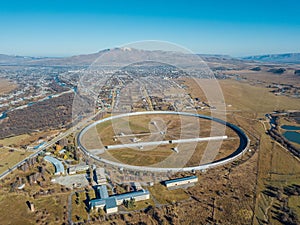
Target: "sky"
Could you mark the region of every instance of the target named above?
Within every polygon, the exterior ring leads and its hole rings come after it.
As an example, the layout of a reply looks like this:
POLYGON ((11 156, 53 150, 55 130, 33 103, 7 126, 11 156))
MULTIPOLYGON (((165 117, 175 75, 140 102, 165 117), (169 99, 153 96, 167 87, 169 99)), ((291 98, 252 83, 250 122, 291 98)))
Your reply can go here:
POLYGON ((188 49, 195 53, 210 54, 225 54, 235 56, 240 56, 279 53, 300 52, 300 0, 253 0, 249 1, 237 0, 187 0, 183 1, 157 0, 147 1, 143 0, 36 0, 0 0, 0 54, 40 56, 64 56, 93 53, 104 49, 117 47, 131 42, 147 40, 158 40, 175 43, 188 49))

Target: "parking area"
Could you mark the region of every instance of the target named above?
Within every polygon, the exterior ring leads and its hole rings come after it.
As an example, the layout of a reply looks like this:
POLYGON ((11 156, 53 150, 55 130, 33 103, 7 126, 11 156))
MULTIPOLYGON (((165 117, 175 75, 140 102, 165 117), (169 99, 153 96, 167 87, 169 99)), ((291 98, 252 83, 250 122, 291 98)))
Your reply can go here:
POLYGON ((77 175, 72 175, 62 176, 56 177, 54 181, 52 182, 57 183, 63 185, 70 188, 77 188, 84 187, 89 185, 89 183, 87 179, 86 174, 75 174, 77 175))

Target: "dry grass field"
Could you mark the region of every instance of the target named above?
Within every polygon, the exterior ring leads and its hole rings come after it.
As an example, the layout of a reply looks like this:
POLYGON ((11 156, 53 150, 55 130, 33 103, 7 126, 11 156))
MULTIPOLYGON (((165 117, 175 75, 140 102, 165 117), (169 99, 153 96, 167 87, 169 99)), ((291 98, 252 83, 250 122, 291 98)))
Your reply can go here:
POLYGON ((28 135, 30 134, 25 134, 17 136, 7 138, 3 139, 0 140, 0 144, 4 146, 0 148, 0 173, 1 173, 13 166, 20 161, 21 161, 32 153, 23 148, 20 147, 23 145, 29 145, 33 146, 37 145, 36 141, 40 138, 43 137, 47 137, 48 135, 52 135, 57 133, 57 131, 51 131, 47 132, 35 133, 28 135))
POLYGON ((2 195, 0 196, 1 212, 0 218, 1 220, 1 224, 12 224, 10 225, 18 224, 22 224, 26 225, 33 224, 46 224, 46 222, 49 224, 61 224, 62 222, 64 208, 63 207, 66 203, 67 195, 65 194, 49 196, 42 197, 36 200, 32 198, 25 196, 22 194, 8 193, 10 194, 2 195), (26 201, 34 202, 36 211, 32 213, 27 206, 26 201))
POLYGON ((245 78, 249 81, 256 82, 258 81, 268 83, 279 83, 291 84, 296 86, 300 86, 299 82, 295 82, 295 81, 300 78, 295 75, 294 74, 294 69, 288 69, 284 74, 280 75, 274 74, 266 71, 270 68, 263 68, 263 70, 258 72, 249 70, 240 70, 235 72, 240 75, 243 78, 245 78))
POLYGON ((239 139, 236 133, 231 129, 221 124, 212 121, 199 118, 175 115, 145 115, 141 116, 133 116, 104 122, 90 129, 82 138, 82 142, 87 149, 100 149, 109 144, 114 145, 124 143, 132 143, 135 136, 139 142, 143 142, 163 140, 172 140, 199 137, 220 136, 227 135, 230 139, 222 141, 213 141, 207 146, 207 142, 191 143, 184 143, 177 145, 172 144, 160 146, 146 146, 142 149, 131 149, 127 148, 121 149, 114 149, 106 151, 102 154, 99 154, 100 157, 109 159, 115 161, 119 161, 127 164, 139 166, 150 166, 168 159, 164 166, 171 165, 183 166, 181 162, 178 164, 178 160, 185 161, 187 166, 196 166, 203 163, 201 160, 204 153, 210 157, 210 162, 214 160, 218 160, 227 156, 236 150, 239 144, 239 139), (172 148, 178 147, 179 153, 175 153, 172 148), (165 131, 165 134, 160 134, 160 131, 165 131))
POLYGON ((185 190, 182 189, 168 190, 166 187, 161 184, 156 184, 152 187, 149 187, 149 190, 151 194, 155 199, 157 201, 161 204, 173 203, 176 202, 186 200, 190 197, 183 191, 185 190))
POLYGON ((11 150, 8 148, 0 148, 0 174, 13 166, 17 163, 25 158, 32 153, 24 151, 11 150))
POLYGON ((0 139, 0 144, 4 145, 5 146, 10 146, 19 147, 22 145, 32 145, 32 143, 34 147, 34 143, 40 139, 46 140, 47 138, 48 137, 57 135, 60 132, 56 130, 49 130, 51 131, 39 132, 28 134, 24 134, 16 136, 0 139))
POLYGON ((131 149, 120 149, 110 150, 108 154, 109 154, 113 157, 119 161, 124 163, 127 164, 139 166, 148 166, 162 161, 167 158, 167 157, 173 153, 172 149, 170 147, 161 145, 153 150, 147 151, 143 151, 131 149))
MULTIPOLYGON (((226 116, 228 121, 241 127, 251 140, 251 152, 247 152, 241 159, 220 167, 196 173, 200 181, 194 186, 187 189, 167 190, 161 183, 148 188, 153 198, 148 204, 144 202, 132 211, 121 214, 110 215, 95 222, 90 220, 89 224, 172 224, 178 225, 185 224, 271 224, 277 225, 282 224, 276 217, 281 212, 280 208, 284 201, 280 201, 268 192, 270 187, 284 190, 292 185, 300 185, 300 162, 296 159, 286 150, 272 140, 269 136, 265 134, 265 130, 258 118, 263 118, 265 113, 283 109, 300 109, 299 99, 274 95, 261 85, 252 85, 243 81, 227 80, 220 80, 219 83, 222 88, 226 104, 233 106, 227 108, 226 116), (158 206, 145 210, 139 210, 152 204, 158 206)), ((36 200, 25 194, 15 193, 8 193, 10 180, 6 180, 6 188, 1 190, 0 195, 1 212, 0 217, 1 223, 8 224, 45 224, 45 219, 50 224, 61 224, 63 220, 67 194, 57 194, 36 200), (34 201, 39 212, 31 213, 24 205, 27 200, 34 201)), ((170 146, 163 146, 164 149, 154 150, 150 152, 124 149, 107 151, 102 156, 111 159, 113 155, 120 161, 124 160, 136 164, 145 159, 150 162, 155 162, 175 153, 170 150, 170 146)), ((80 204, 76 205, 74 197, 72 201, 73 208, 72 217, 74 221, 82 221, 87 218, 84 201, 86 197, 84 191, 80 196, 80 204), (76 214, 80 214, 80 219, 76 220, 76 214)), ((154 128, 149 127, 150 118, 146 118, 129 121, 129 126, 138 132, 148 132, 154 128)), ((289 195, 283 190, 282 198, 286 200, 286 205, 299 215, 299 207, 300 197, 295 195, 289 195)), ((108 123, 97 127, 100 136, 108 139, 107 143, 117 144, 113 139, 113 131, 108 123)), ((234 138, 222 144, 222 149, 217 156, 217 160, 230 153, 231 148, 236 148, 237 144, 234 138)), ((194 82, 188 79, 185 83, 193 96, 206 100, 203 91, 197 89, 194 82)), ((197 164, 201 158, 201 150, 206 148, 206 143, 199 143, 189 162, 190 165, 197 164)), ((170 133, 166 135, 178 135, 178 120, 175 124, 170 123, 170 128, 174 134, 170 133)), ((118 126, 128 126, 128 121, 120 120, 118 126)), ((206 86, 212 85, 210 80, 200 80, 206 86)), ((202 124, 203 134, 207 135, 207 125, 202 124)), ((209 114, 207 109, 198 113, 209 114)), ((263 79, 271 79, 268 73, 263 79)), ((232 135, 230 130, 225 130, 226 134, 232 135)), ((183 172, 176 175, 192 175, 183 172)), ((34 192, 28 186, 28 193, 34 192)), ((90 214, 93 219, 99 215, 90 214)), ((16 176, 16 173, 8 177, 16 176)))
POLYGON ((72 221, 77 222, 83 222, 83 221, 88 219, 87 198, 91 199, 95 198, 95 194, 94 190, 90 190, 89 192, 81 191, 82 192, 77 192, 78 197, 77 198, 76 193, 72 195, 72 221))
POLYGON ((0 95, 3 94, 8 93, 17 88, 17 85, 5 79, 0 78, 0 95))
POLYGON ((13 225, 18 224, 35 224, 39 225, 48 224, 62 224, 66 219, 66 211, 68 192, 62 192, 60 186, 50 182, 51 175, 54 171, 52 164, 45 164, 45 169, 46 173, 44 174, 43 187, 42 187, 37 184, 30 185, 27 180, 26 177, 38 171, 38 166, 40 166, 44 163, 39 163, 34 167, 30 168, 28 171, 24 172, 20 170, 15 171, 1 181, 0 198, 1 211, 0 218, 1 224, 9 224, 13 225), (12 191, 11 188, 11 184, 19 178, 22 178, 25 185, 24 189, 12 191), (42 190, 46 193, 49 189, 53 190, 52 194, 41 195, 34 197, 34 195, 42 190), (27 201, 34 203, 35 212, 31 212, 28 206, 27 201))
POLYGON ((0 144, 3 144, 5 146, 13 145, 17 146, 21 146, 19 145, 26 143, 31 136, 27 134, 23 134, 25 135, 21 135, 7 138, 3 139, 0 140, 0 144))
MULTIPOLYGON (((253 112, 257 113, 260 116, 266 113, 273 112, 271 111, 284 109, 287 110, 294 110, 300 108, 300 103, 299 99, 282 96, 276 96, 268 91, 270 90, 261 86, 255 86, 248 83, 234 80, 217 80, 222 90, 226 105, 231 105, 231 107, 227 107, 228 112, 235 110, 239 110, 253 112)), ((191 97, 197 97, 206 101, 206 97, 202 90, 199 89, 197 82, 204 86, 208 87, 215 88, 215 81, 202 79, 196 82, 192 79, 188 79, 185 83, 191 91, 191 97)))
MULTIPOLYGON (((258 176, 257 197, 256 202, 254 224, 259 224, 263 221, 268 221, 272 224, 282 224, 274 217, 280 212, 276 206, 280 205, 280 202, 273 196, 268 195, 266 191, 268 186, 271 186, 276 188, 283 189, 290 185, 300 185, 300 161, 294 158, 287 150, 283 148, 279 145, 271 140, 267 135, 263 135, 261 141, 260 147, 261 151, 258 163, 258 176)), ((291 209, 299 213, 299 208, 300 196, 290 196, 284 195, 285 198, 288 198, 288 203, 291 209)))

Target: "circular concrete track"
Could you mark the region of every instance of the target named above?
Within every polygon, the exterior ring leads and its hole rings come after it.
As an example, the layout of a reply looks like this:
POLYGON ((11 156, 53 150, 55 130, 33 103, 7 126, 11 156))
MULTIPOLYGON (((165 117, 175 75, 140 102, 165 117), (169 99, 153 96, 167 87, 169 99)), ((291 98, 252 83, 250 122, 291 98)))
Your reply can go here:
POLYGON ((80 149, 88 156, 99 162, 110 164, 121 168, 125 168, 133 170, 143 171, 158 172, 168 172, 189 171, 204 170, 231 162, 236 159, 243 155, 247 150, 249 146, 250 141, 245 133, 237 126, 217 118, 204 115, 185 112, 163 111, 144 111, 142 112, 138 112, 128 113, 112 116, 95 122, 85 127, 79 134, 77 139, 77 143, 80 149), (117 162, 111 161, 97 156, 89 152, 81 143, 81 138, 90 128, 106 121, 128 116, 144 115, 148 115, 150 114, 163 114, 178 115, 196 117, 213 121, 227 126, 233 130, 238 134, 240 141, 239 147, 231 154, 228 156, 219 160, 209 163, 191 167, 175 168, 161 168, 145 166, 135 166, 117 162))

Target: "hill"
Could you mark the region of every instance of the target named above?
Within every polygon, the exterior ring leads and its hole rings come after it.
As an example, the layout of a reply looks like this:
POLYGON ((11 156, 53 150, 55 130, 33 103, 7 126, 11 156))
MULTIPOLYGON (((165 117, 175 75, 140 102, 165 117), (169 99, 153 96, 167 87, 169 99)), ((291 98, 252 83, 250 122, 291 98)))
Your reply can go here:
POLYGON ((23 56, 16 56, 10 55, 0 54, 0 65, 16 65, 25 63, 32 60, 36 59, 38 58, 23 56))
POLYGON ((114 48, 112 49, 105 49, 95 53, 89 54, 85 54, 77 55, 69 57, 40 57, 14 56, 0 54, 0 65, 23 65, 36 66, 34 65, 43 66, 88 66, 95 62, 98 59, 112 63, 116 62, 120 63, 125 63, 134 61, 138 61, 148 59, 157 59, 158 61, 162 58, 166 58, 167 57, 175 59, 178 61, 173 63, 180 63, 183 55, 188 56, 190 61, 201 61, 217 63, 240 63, 244 61, 227 55, 218 55, 200 54, 192 55, 173 52, 154 50, 154 51, 134 49, 135 48, 114 48), (110 54, 104 54, 108 52, 110 54))
MULTIPOLYGON (((112 49, 105 49, 95 53, 77 55, 69 57, 41 57, 21 56, 17 56, 0 54, 0 65, 27 65, 32 66, 36 65, 41 66, 88 66, 90 65, 106 53, 109 52, 110 61, 114 60, 125 63, 133 60, 139 61, 140 59, 155 58, 159 58, 165 54, 171 57, 179 58, 177 53, 172 52, 140 50, 132 48, 114 48, 112 49)), ((239 58, 235 58, 228 55, 208 54, 195 54, 198 56, 204 61, 208 63, 216 63, 238 65, 242 65, 250 61, 266 62, 271 63, 291 63, 300 64, 300 53, 288 53, 286 54, 278 54, 264 55, 250 56, 239 58)), ((196 57, 188 57, 193 61, 196 57)), ((109 60, 104 58, 100 60, 109 60)))
POLYGON ((241 59, 246 60, 256 61, 276 63, 291 63, 296 64, 300 63, 300 53, 287 53, 285 54, 273 54, 265 55, 249 56, 241 58, 241 59))

